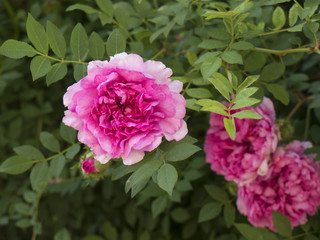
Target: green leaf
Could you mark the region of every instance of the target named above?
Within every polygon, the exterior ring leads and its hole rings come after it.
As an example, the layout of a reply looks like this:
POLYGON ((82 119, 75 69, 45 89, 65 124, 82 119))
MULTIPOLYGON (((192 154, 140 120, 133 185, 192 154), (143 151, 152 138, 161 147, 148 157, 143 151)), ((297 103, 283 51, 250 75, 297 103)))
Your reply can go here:
POLYGON ((59 58, 64 59, 66 52, 66 42, 64 37, 59 28, 55 26, 52 22, 48 21, 47 24, 47 31, 48 41, 50 46, 53 51, 59 58))
POLYGON ((227 203, 229 200, 228 196, 225 190, 215 185, 205 185, 205 188, 209 195, 215 200, 222 203, 227 203))
POLYGON ((290 100, 289 97, 288 91, 282 86, 278 84, 264 84, 269 92, 272 93, 273 96, 280 101, 285 105, 288 105, 290 100))
POLYGON ((33 160, 31 158, 27 158, 23 156, 14 156, 7 159, 1 164, 0 168, 0 172, 15 175, 20 174, 30 169, 33 164, 33 160))
POLYGON ((258 80, 260 76, 258 75, 254 75, 250 76, 246 77, 246 78, 240 85, 237 89, 237 91, 241 91, 241 90, 246 88, 253 84, 254 82, 258 80))
POLYGON ((283 75, 285 71, 285 67, 282 63, 278 62, 274 62, 269 64, 264 67, 261 74, 260 79, 262 81, 268 82, 273 81, 279 78, 283 75))
POLYGON ((127 181, 126 184, 126 191, 129 191, 133 186, 138 184, 150 178, 160 167, 162 163, 162 160, 160 159, 153 159, 149 161, 148 161, 145 163, 133 173, 127 181))
POLYGON ((46 82, 48 86, 64 78, 67 73, 68 69, 67 68, 67 64, 65 63, 58 63, 54 64, 48 73, 46 77, 46 82))
POLYGON ((34 81, 39 78, 45 76, 49 71, 51 67, 50 60, 42 56, 37 56, 33 58, 30 65, 30 68, 33 80, 34 81))
POLYGON ((189 50, 188 50, 186 54, 188 61, 191 66, 193 66, 196 60, 197 60, 197 56, 193 51, 189 50))
POLYGON ((264 240, 263 237, 257 228, 251 226, 247 224, 238 223, 234 224, 234 225, 243 236, 248 240, 264 240))
POLYGON ((298 19, 298 11, 299 7, 295 4, 290 8, 289 13, 289 23, 290 27, 294 26, 298 19))
POLYGON ((230 228, 233 224, 235 220, 236 212, 236 210, 233 204, 229 203, 228 203, 224 205, 224 216, 225 222, 227 227, 230 228))
POLYGON ((104 56, 105 52, 105 45, 101 37, 95 32, 94 32, 90 35, 89 42, 89 53, 92 58, 92 59, 97 60, 102 60, 104 56))
POLYGON ((292 229, 290 221, 285 215, 279 212, 275 211, 273 211, 272 214, 272 220, 275 227, 278 233, 279 234, 285 237, 291 237, 292 235, 292 229))
POLYGON ((251 96, 258 91, 259 88, 255 87, 251 87, 247 88, 243 88, 239 91, 237 92, 235 97, 234 100, 234 101, 238 101, 238 100, 247 98, 251 96))
POLYGON ((320 0, 305 0, 304 3, 304 7, 311 7, 316 6, 320 4, 320 0))
POLYGON ((88 14, 92 14, 97 13, 98 15, 99 11, 87 5, 81 4, 74 4, 70 6, 65 10, 68 11, 79 10, 83 11, 88 14))
POLYGON ((27 56, 30 57, 34 57, 32 56, 36 55, 36 51, 33 47, 28 44, 24 42, 22 42, 15 40, 10 40, 12 39, 5 41, 0 48, 0 55, 2 55, 10 58, 17 59, 27 56))
POLYGON ((236 42, 231 45, 231 48, 235 50, 248 50, 254 48, 254 45, 248 42, 242 41, 238 41, 240 42, 236 42))
POLYGON ((113 17, 114 10, 112 2, 109 0, 96 0, 96 2, 99 8, 110 17, 113 17))
POLYGON ((108 221, 103 224, 103 228, 102 231, 104 235, 106 240, 118 240, 118 234, 117 230, 112 224, 110 221, 108 221))
POLYGON ((225 76, 220 73, 216 72, 218 73, 213 73, 212 76, 215 80, 210 81, 210 82, 214 84, 213 82, 215 82, 217 80, 221 80, 219 81, 227 88, 229 93, 232 94, 233 92, 233 88, 230 82, 225 76))
POLYGON ((283 10, 280 6, 278 6, 273 13, 272 18, 273 25, 275 26, 274 30, 278 30, 282 28, 285 24, 286 20, 285 14, 283 10))
POLYGON ((201 106, 204 106, 201 109, 201 111, 207 111, 211 112, 225 116, 229 116, 226 111, 227 109, 224 105, 217 101, 208 99, 203 99, 199 100, 195 103, 201 106))
POLYGON ((43 146, 49 150, 53 152, 59 152, 60 150, 60 145, 57 139, 51 134, 47 132, 41 132, 40 137, 40 141, 43 146))
POLYGON ((122 27, 126 29, 129 26, 130 22, 130 15, 128 11, 124 8, 120 7, 118 7, 114 9, 114 14, 117 21, 120 25, 122 27))
POLYGON ((253 52, 249 54, 244 63, 244 67, 245 71, 253 72, 258 70, 262 68, 266 62, 266 58, 264 53, 257 52, 253 52))
POLYGON ((262 119, 262 116, 257 113, 257 112, 250 110, 242 110, 244 111, 237 112, 231 115, 233 117, 240 119, 248 118, 251 119, 262 119))
POLYGON ((210 91, 208 89, 204 88, 189 88, 186 92, 190 97, 197 98, 208 98, 212 97, 212 95, 210 91))
POLYGON ((60 229, 54 236, 54 240, 71 240, 71 236, 67 229, 63 228, 64 229, 60 229))
POLYGON ((209 60, 202 63, 201 66, 201 73, 204 79, 205 79, 209 78, 212 74, 219 70, 219 69, 221 66, 222 62, 221 58, 214 58, 214 59, 209 61, 209 60))
POLYGON ((107 53, 109 56, 113 56, 117 53, 120 53, 125 51, 126 45, 126 41, 119 29, 114 29, 110 35, 107 41, 106 47, 107 53))
POLYGON ((30 215, 31 211, 31 206, 25 203, 20 203, 22 202, 14 204, 14 206, 13 206, 16 212, 20 213, 22 215, 30 215))
POLYGON ((189 212, 185 209, 180 207, 179 208, 175 208, 171 213, 171 215, 174 221, 178 223, 183 223, 185 222, 191 217, 189 212))
POLYGON ((227 76, 230 83, 233 89, 236 90, 238 86, 238 78, 232 71, 228 70, 226 70, 227 76))
POLYGON ((180 143, 175 145, 173 146, 175 147, 170 148, 165 156, 165 160, 171 162, 175 162, 184 160, 188 158, 202 149, 197 146, 189 143, 180 143))
POLYGON ((210 202, 212 203, 208 203, 203 206, 200 211, 198 221, 199 223, 211 220, 218 216, 221 211, 221 204, 216 202, 210 202))
POLYGON ((37 50, 44 54, 48 54, 48 42, 47 35, 44 28, 39 22, 34 19, 30 13, 28 13, 28 16, 26 24, 26 29, 28 37, 31 42, 37 50))
POLYGON ((99 13, 99 18, 102 25, 103 26, 105 25, 113 22, 113 18, 108 16, 107 14, 101 13, 100 15, 99 13))
POLYGON ((228 44, 226 42, 218 40, 205 40, 199 44, 198 47, 203 49, 207 49, 211 50, 212 49, 218 49, 225 48, 228 44))
POLYGON ((89 42, 87 34, 84 28, 81 23, 78 23, 74 28, 71 34, 70 43, 71 50, 73 54, 77 60, 81 61, 81 59, 84 59, 87 53, 89 45, 89 42))
POLYGON ((75 64, 74 66, 74 70, 73 75, 75 80, 78 81, 85 77, 87 73, 87 65, 81 64, 75 64))
POLYGON ((230 118, 224 118, 223 120, 225 128, 227 132, 232 140, 235 140, 236 134, 236 129, 235 125, 234 118, 228 119, 230 118))
POLYGON ((35 203, 37 199, 38 194, 36 192, 29 190, 25 191, 23 194, 23 198, 24 198, 26 202, 31 203, 35 203))
POLYGON ((231 110, 233 110, 240 109, 245 107, 252 106, 260 102, 260 100, 259 99, 251 98, 246 98, 244 99, 240 99, 234 102, 235 104, 236 105, 232 106, 231 110))
POLYGON ((24 229, 31 227, 32 225, 30 218, 23 218, 19 220, 14 224, 18 227, 24 229))
POLYGON ((64 155, 59 155, 50 161, 50 171, 51 175, 55 177, 55 178, 59 178, 62 171, 66 163, 66 157, 65 159, 64 155))
POLYGON ((16 154, 25 157, 30 158, 34 160, 41 160, 45 158, 41 152, 36 148, 30 145, 24 145, 16 147, 13 149, 16 154))
MULTIPOLYGON (((216 78, 208 78, 209 82, 211 82, 214 86, 221 94, 223 96, 229 101, 230 101, 230 93, 231 93, 229 88, 225 85, 222 79, 216 78)), ((228 79, 227 81, 229 82, 228 79)), ((229 84, 230 86, 230 83, 229 84)))
POLYGON ((165 195, 161 195, 163 196, 160 196, 154 200, 153 201, 151 205, 152 214, 153 218, 155 218, 164 211, 167 205, 167 196, 165 195))
POLYGON ((318 31, 319 27, 319 23, 313 22, 308 22, 307 21, 306 26, 312 33, 316 33, 318 31))
POLYGON ((172 192, 174 187, 176 183, 178 178, 178 174, 175 167, 168 163, 165 164, 160 167, 159 171, 158 169, 157 182, 159 186, 159 187, 166 191, 169 195, 172 195, 172 192))
POLYGON ((39 162, 41 163, 37 163, 32 169, 30 175, 30 179, 31 185, 33 190, 37 192, 41 192, 45 187, 50 177, 48 163, 46 162, 39 162))
POLYGON ((239 53, 235 51, 228 51, 224 53, 223 52, 222 56, 221 56, 224 61, 230 64, 243 64, 242 56, 239 53))
POLYGON ((77 154, 78 154, 81 148, 79 144, 75 144, 77 145, 74 145, 66 152, 65 157, 68 159, 73 159, 76 155, 77 154))
POLYGON ((60 135, 62 138, 64 140, 70 143, 74 143, 75 142, 77 133, 76 130, 68 126, 67 126, 63 123, 61 123, 59 131, 60 135))

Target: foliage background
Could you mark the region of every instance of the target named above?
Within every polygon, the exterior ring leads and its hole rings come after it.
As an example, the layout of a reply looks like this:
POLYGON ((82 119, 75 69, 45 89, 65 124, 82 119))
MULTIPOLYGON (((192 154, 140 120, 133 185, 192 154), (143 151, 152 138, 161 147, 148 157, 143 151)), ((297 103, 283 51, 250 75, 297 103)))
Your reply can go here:
MULTIPOLYGON (((243 216, 236 212, 236 186, 213 173, 205 162, 205 155, 201 149, 208 124, 209 114, 200 110, 197 99, 204 99, 202 106, 210 106, 212 98, 219 101, 226 95, 234 94, 246 77, 260 75, 251 82, 256 89, 253 99, 260 99, 265 95, 273 99, 277 113, 278 121, 282 123, 283 143, 296 139, 312 141, 315 147, 310 151, 318 152, 320 148, 320 98, 318 34, 320 15, 318 6, 320 2, 315 0, 299 1, 280 0, 260 1, 227 1, 183 0, 173 1, 149 0, 119 1, 27 0, 3 0, 0 4, 0 53, 5 56, 0 56, 0 159, 2 163, 9 158, 25 164, 6 169, 2 164, 0 178, 0 239, 82 239, 89 240, 142 239, 216 239, 221 240, 252 239, 300 239, 311 240, 320 238, 320 214, 310 218, 309 224, 289 230, 284 219, 279 236, 266 229, 251 227, 243 216), (137 53, 147 59, 161 60, 174 71, 174 77, 185 83, 183 93, 188 103, 187 120, 190 136, 178 143, 164 142, 160 147, 168 166, 174 167, 167 171, 165 184, 159 184, 159 170, 163 166, 161 156, 156 152, 152 153, 142 162, 131 167, 125 167, 116 159, 109 168, 104 179, 84 178, 79 167, 80 156, 86 152, 85 147, 77 143, 75 132, 61 124, 64 109, 62 99, 67 87, 86 74, 86 62, 95 59, 103 60, 121 51, 137 53), (36 50, 27 57, 22 57, 24 53, 11 51, 3 43, 10 38, 32 44, 36 50), (217 72, 231 79, 232 87, 226 90, 209 77, 217 72), (52 42, 61 33, 66 43, 64 59, 62 38, 56 48, 52 42), (49 36, 49 47, 46 53, 48 27, 47 20, 59 28, 50 27, 54 34, 49 36), (58 63, 56 74, 50 73, 53 65, 58 63), (45 36, 39 26, 37 21, 46 28, 45 36), (40 41, 32 40, 32 36, 39 36, 40 41), (8 171, 22 174, 9 176, 8 171), (130 175, 130 184, 126 181, 130 175)), ((246 96, 243 101, 246 105, 254 105, 258 102, 246 96)), ((229 86, 221 75, 214 75, 225 86, 229 86)), ((207 111, 218 111, 213 107, 207 111)))

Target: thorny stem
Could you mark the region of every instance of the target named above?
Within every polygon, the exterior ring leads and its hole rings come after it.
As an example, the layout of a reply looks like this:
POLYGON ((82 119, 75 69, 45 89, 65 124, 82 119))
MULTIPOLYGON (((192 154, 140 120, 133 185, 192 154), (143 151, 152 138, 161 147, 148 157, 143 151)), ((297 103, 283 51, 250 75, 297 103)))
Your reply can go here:
POLYGON ((80 61, 71 60, 67 60, 55 58, 47 55, 40 52, 36 51, 37 54, 49 59, 55 61, 63 63, 74 63, 81 64, 85 64, 85 65, 89 63, 85 62, 78 60, 80 61))
POLYGON ((263 48, 256 48, 258 47, 254 48, 253 47, 252 51, 261 52, 277 55, 281 55, 279 56, 285 55, 291 53, 295 53, 312 52, 317 52, 315 53, 320 54, 320 52, 311 48, 297 48, 293 49, 279 50, 275 50, 263 48))

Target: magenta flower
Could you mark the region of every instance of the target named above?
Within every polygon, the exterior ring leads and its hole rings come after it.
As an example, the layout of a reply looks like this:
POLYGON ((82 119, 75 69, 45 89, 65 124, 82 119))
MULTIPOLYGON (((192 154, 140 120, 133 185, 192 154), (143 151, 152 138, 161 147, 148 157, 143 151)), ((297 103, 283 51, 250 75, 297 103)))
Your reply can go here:
POLYGON ((212 113, 210 120, 210 126, 208 130, 204 145, 204 150, 206 153, 206 161, 211 164, 212 170, 219 174, 224 175, 226 180, 233 180, 241 185, 248 184, 254 180, 259 175, 263 176, 267 173, 270 162, 270 154, 275 151, 279 138, 280 138, 278 130, 274 123, 275 119, 275 113, 273 105, 270 99, 264 98, 261 104, 255 109, 250 107, 245 109, 254 110, 264 118, 260 120, 250 119, 235 119, 236 131, 236 139, 233 141, 229 136, 224 127, 223 120, 223 116, 212 113))
POLYGON ((182 89, 182 83, 176 80, 171 82, 170 78, 172 71, 159 61, 144 61, 139 55, 122 53, 111 57, 109 61, 91 61, 88 66, 88 75, 68 88, 64 98, 64 105, 68 107, 63 120, 65 124, 78 130, 78 140, 87 145, 95 153, 95 158, 102 163, 106 163, 112 158, 122 158, 125 165, 131 165, 143 159, 145 151, 153 151, 160 143, 164 135, 168 141, 182 139, 187 133, 187 127, 184 119, 186 102, 183 96, 179 93, 182 89))
POLYGON ((84 160, 81 164, 82 170, 86 173, 96 173, 97 171, 96 167, 93 165, 95 164, 94 159, 90 158, 88 158, 84 160))
POLYGON ((273 163, 267 175, 263 177, 259 177, 248 186, 239 187, 237 204, 239 211, 243 214, 248 216, 248 220, 255 226, 263 227, 266 226, 275 231, 272 219, 272 211, 278 211, 284 214, 290 219, 292 227, 308 222, 306 214, 313 215, 315 214, 320 203, 320 167, 319 163, 314 163, 314 155, 304 155, 303 151, 308 147, 308 143, 304 142, 294 141, 293 143, 278 148, 273 157, 273 163))

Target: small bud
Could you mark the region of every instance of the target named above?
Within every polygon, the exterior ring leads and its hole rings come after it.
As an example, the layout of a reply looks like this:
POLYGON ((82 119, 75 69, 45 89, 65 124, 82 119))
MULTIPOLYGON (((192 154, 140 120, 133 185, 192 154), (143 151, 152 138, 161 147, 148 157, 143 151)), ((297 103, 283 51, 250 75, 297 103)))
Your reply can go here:
POLYGON ((95 162, 93 158, 88 158, 84 160, 81 164, 82 169, 84 173, 96 173, 97 171, 96 167, 95 166, 95 162))

